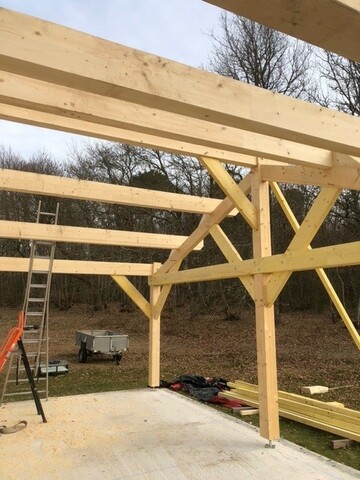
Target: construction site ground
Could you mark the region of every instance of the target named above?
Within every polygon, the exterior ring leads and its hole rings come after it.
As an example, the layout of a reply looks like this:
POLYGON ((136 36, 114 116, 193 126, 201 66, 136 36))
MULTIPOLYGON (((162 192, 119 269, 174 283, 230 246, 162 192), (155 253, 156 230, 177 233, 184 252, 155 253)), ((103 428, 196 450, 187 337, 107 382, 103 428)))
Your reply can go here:
MULTIPOLYGON (((140 311, 126 311, 117 305, 112 305, 100 312, 95 312, 87 306, 79 305, 64 311, 52 310, 50 324, 50 359, 66 360, 69 364, 69 373, 50 378, 50 396, 54 397, 146 387, 148 364, 148 321, 140 311), (120 365, 113 364, 111 356, 95 355, 89 358, 87 363, 79 363, 77 358, 78 348, 75 344, 75 331, 83 329, 107 329, 129 335, 130 347, 124 355, 120 365)), ((344 403, 347 407, 360 410, 360 384, 359 353, 346 329, 340 321, 333 323, 330 314, 317 314, 310 311, 284 313, 277 322, 277 352, 279 389, 296 393, 305 385, 323 385, 335 388, 327 393, 312 397, 325 401, 336 401, 344 403)), ((169 312, 165 312, 162 319, 161 368, 162 379, 172 381, 179 375, 188 374, 222 378, 233 381, 238 379, 257 384, 255 328, 254 312, 249 308, 232 317, 219 311, 193 317, 183 308, 176 308, 169 312)), ((16 324, 18 310, 2 308, 0 312, 0 335, 2 339, 11 326, 16 324)), ((49 405, 45 402, 45 408, 51 418, 51 406, 58 401, 53 400, 49 405)), ((19 420, 24 416, 19 410, 14 419, 19 420)), ((70 428, 77 429, 75 418, 70 428)), ((256 433, 256 442, 264 443, 256 433)), ((103 478, 133 478, 117 476, 103 478)), ((266 453, 261 447, 261 456, 266 453)), ((88 420, 91 424, 95 417, 88 420)), ((73 407, 64 407, 65 411, 73 407)), ((18 438, 18 434, 9 437, 18 438)), ((0 439, 3 444, 5 436, 0 439)), ((4 376, 2 372, 0 382, 4 376)), ((4 409, 1 413, 4 418, 4 409)))
POLYGON ((274 442, 275 448, 265 448, 266 441, 260 438, 255 428, 211 408, 167 390, 141 389, 137 390, 52 398, 45 404, 49 419, 48 423, 42 423, 40 417, 36 415, 32 402, 13 403, 1 410, 1 421, 6 413, 7 421, 14 422, 20 414, 28 420, 27 428, 15 434, 1 436, 2 461, 0 467, 0 477, 5 480, 20 480, 25 478, 37 480, 76 480, 80 478, 90 478, 106 480, 160 480, 192 480, 229 478, 245 480, 288 480, 291 471, 291 479, 334 480, 351 480, 357 477, 357 471, 303 450, 284 440, 274 442))

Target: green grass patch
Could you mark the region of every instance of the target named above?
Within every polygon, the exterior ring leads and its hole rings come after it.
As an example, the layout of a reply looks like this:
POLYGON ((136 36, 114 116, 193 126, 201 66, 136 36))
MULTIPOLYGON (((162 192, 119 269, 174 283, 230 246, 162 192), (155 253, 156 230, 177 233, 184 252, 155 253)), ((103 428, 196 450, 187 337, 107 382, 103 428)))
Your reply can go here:
MULTIPOLYGON (((280 418, 280 427, 281 437, 306 449, 328 458, 337 462, 351 467, 360 471, 360 444, 355 442, 349 447, 345 449, 338 449, 334 450, 331 446, 331 440, 341 438, 337 436, 309 426, 286 419, 280 418)), ((250 417, 241 417, 241 420, 259 427, 259 416, 255 415, 250 417)), ((238 418, 238 415, 232 414, 238 418)))

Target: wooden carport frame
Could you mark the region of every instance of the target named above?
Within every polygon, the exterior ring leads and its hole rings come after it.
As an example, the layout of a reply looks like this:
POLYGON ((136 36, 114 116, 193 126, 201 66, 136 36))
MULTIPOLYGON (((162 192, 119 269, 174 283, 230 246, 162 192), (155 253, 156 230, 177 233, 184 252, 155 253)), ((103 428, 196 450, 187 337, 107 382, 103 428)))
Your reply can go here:
MULTIPOLYGON (((187 239, 141 233, 132 238, 125 232, 106 232, 107 243, 173 249, 165 264, 139 265, 102 262, 55 261, 54 273, 89 273, 111 275, 150 320, 149 386, 157 387, 160 380, 160 315, 173 283, 177 283, 238 277, 255 302, 260 412, 260 434, 270 440, 279 438, 274 312, 274 302, 293 271, 315 269, 346 325, 356 345, 360 349, 360 338, 322 268, 360 264, 360 241, 312 250, 310 244, 343 188, 359 190, 360 186, 360 124, 359 119, 254 87, 94 37, 55 24, 0 8, 0 118, 195 156, 200 160, 227 196, 223 201, 167 194, 158 202, 159 194, 149 191, 6 170, 0 171, 0 189, 154 208, 162 207, 204 215, 197 228, 187 239), (269 184, 273 190, 296 234, 284 254, 272 256, 270 238, 269 184), (321 186, 322 190, 300 226, 277 185, 277 181, 321 186), (234 213, 234 207, 253 230, 253 259, 244 262, 219 225, 223 219, 234 213), (228 264, 179 271, 184 258, 200 244, 209 233, 228 260, 228 264), (222 161, 249 167, 251 172, 237 185, 223 167, 222 161), (149 276, 150 300, 146 300, 128 279, 127 275, 149 276)), ((215 0, 209 2, 359 61, 358 34, 360 30, 360 9, 358 0, 283 1, 215 0)), ((46 239, 103 243, 104 231, 71 227, 51 228, 1 221, 0 236, 8 238, 29 238, 33 235, 46 239)), ((27 271, 27 260, 2 257, 0 264, 1 271, 27 271)))

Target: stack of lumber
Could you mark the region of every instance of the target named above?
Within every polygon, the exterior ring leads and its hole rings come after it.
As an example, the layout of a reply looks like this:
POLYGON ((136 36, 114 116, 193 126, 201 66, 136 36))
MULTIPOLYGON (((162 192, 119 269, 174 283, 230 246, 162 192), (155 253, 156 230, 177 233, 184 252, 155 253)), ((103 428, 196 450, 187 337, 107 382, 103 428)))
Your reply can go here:
MULTIPOLYGON (((286 418, 338 435, 342 437, 354 440, 360 443, 360 412, 346 408, 341 404, 334 402, 324 402, 310 398, 295 394, 280 391, 278 392, 279 404, 279 415, 286 418)), ((236 381, 227 383, 231 390, 222 392, 219 395, 226 398, 240 400, 245 404, 253 407, 258 408, 259 404, 258 395, 258 386, 248 383, 240 381, 236 381)))

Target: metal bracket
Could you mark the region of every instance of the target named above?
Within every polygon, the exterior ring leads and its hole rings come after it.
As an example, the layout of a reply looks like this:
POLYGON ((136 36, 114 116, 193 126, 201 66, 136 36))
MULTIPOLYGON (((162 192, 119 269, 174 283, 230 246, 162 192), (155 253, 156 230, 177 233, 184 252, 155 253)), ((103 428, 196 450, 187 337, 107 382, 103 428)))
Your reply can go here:
POLYGON ((274 444, 273 444, 272 440, 269 440, 269 443, 265 444, 265 448, 275 449, 276 445, 274 444))

